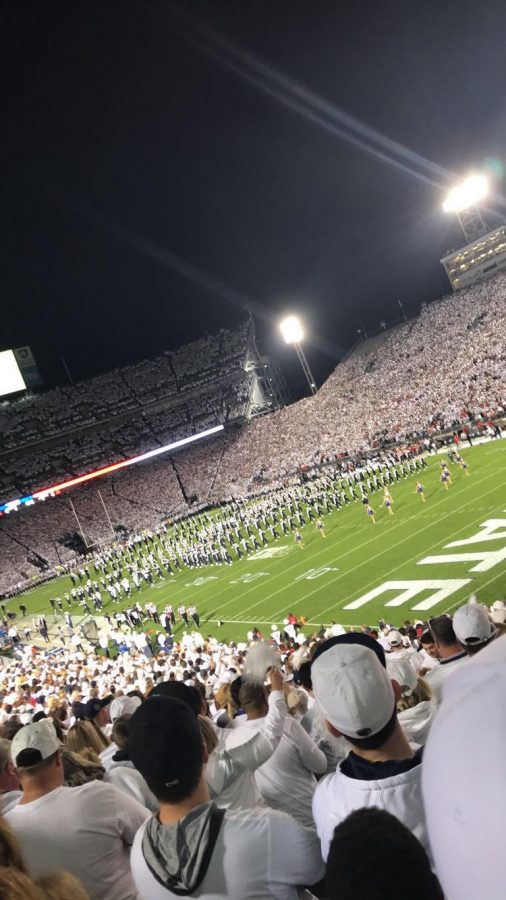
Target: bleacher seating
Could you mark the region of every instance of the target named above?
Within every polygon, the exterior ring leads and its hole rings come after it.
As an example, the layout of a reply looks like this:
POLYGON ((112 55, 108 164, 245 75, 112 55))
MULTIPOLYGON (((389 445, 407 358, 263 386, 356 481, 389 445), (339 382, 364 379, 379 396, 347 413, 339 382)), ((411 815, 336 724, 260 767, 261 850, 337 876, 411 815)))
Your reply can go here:
POLYGON ((222 329, 219 333, 193 342, 174 352, 167 352, 151 361, 145 361, 80 383, 0 405, 0 428, 3 438, 0 454, 0 496, 10 498, 144 451, 165 443, 185 437, 216 424, 241 418, 247 408, 252 377, 247 368, 247 361, 252 339, 252 323, 247 321, 233 331, 222 329))

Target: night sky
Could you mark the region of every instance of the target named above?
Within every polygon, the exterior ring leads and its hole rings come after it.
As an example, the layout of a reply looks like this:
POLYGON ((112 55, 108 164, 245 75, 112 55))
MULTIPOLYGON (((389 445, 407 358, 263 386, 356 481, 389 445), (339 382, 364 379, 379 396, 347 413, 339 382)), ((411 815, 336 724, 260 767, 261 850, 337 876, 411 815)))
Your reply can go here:
MULTIPOLYGON (((441 212, 441 200, 452 177, 483 166, 495 174, 494 190, 503 193, 502 165, 506 162, 506 6, 502 0, 449 0, 357 2, 278 0, 181 0, 180 6, 162 0, 27 2, 2 3, 0 50, 2 80, 0 349, 30 344, 47 385, 65 382, 60 353, 76 379, 141 359, 243 319, 248 302, 255 315, 260 348, 277 355, 297 395, 302 385, 293 351, 282 346, 276 327, 281 313, 299 311, 308 325, 307 353, 320 383, 357 336, 357 329, 399 315, 399 298, 409 312, 448 290, 440 256, 462 243, 457 224, 441 212)), ((499 221, 493 210, 487 214, 491 226, 499 221)))

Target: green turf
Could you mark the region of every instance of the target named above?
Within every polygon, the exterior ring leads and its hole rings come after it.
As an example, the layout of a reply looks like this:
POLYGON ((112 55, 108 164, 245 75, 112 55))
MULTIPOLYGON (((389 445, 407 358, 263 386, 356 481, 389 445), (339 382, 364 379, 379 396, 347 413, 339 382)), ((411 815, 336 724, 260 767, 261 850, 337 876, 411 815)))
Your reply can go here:
MULTIPOLYGON (((445 550, 447 542, 471 537, 487 519, 506 517, 506 441, 501 440, 462 450, 469 465, 470 477, 452 465, 453 485, 447 493, 439 482, 439 458, 429 458, 429 470, 420 474, 427 502, 423 506, 415 491, 414 476, 391 487, 395 514, 390 518, 382 505, 379 491, 371 497, 378 524, 373 525, 358 502, 325 517, 326 539, 322 538, 311 523, 303 528, 304 549, 300 551, 291 538, 270 541, 268 550, 276 555, 256 559, 251 556, 228 566, 187 569, 132 594, 143 604, 152 598, 160 609, 167 603, 195 603, 201 615, 201 632, 242 640, 254 624, 268 635, 271 623, 280 623, 289 611, 307 616, 311 632, 315 626, 335 620, 345 625, 376 624, 381 616, 395 625, 454 609, 475 592, 482 602, 506 597, 506 562, 502 560, 485 572, 469 571, 478 561, 416 565, 424 556, 467 552, 496 551, 506 546, 506 538, 445 550), (412 609, 431 594, 429 590, 398 606, 385 606, 399 591, 382 594, 358 609, 345 609, 346 605, 389 580, 418 580, 422 579, 470 579, 468 583, 425 612, 412 609), (218 631, 217 618, 225 622, 218 631)), ((66 576, 24 595, 30 614, 51 611, 48 598, 62 595, 72 584, 66 576)), ((9 605, 16 608, 20 602, 15 598, 9 605)), ((105 609, 118 609, 108 601, 105 609)))

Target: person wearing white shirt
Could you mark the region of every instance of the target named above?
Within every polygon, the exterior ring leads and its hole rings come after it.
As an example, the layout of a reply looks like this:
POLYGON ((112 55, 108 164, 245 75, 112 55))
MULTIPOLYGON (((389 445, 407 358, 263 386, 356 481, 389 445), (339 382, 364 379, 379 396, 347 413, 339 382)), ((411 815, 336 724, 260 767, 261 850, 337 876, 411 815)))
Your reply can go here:
POLYGON ((427 630, 421 635, 420 642, 421 648, 418 655, 420 656, 422 665, 421 666, 421 670, 425 672, 425 676, 429 670, 436 668, 439 664, 436 653, 436 649, 433 638, 429 630, 427 630))
POLYGON ((131 719, 129 746, 130 755, 160 803, 159 815, 148 820, 136 835, 131 859, 132 873, 141 900, 165 900, 182 895, 203 900, 297 900, 299 886, 311 886, 322 878, 324 870, 318 839, 314 831, 304 827, 288 816, 273 810, 222 810, 211 801, 204 770, 207 756, 197 719, 191 709, 181 701, 155 696, 140 707, 131 719))
POLYGON ((385 649, 387 653, 387 658, 398 659, 408 659, 415 670, 418 671, 422 668, 422 660, 419 654, 410 644, 408 639, 403 637, 399 631, 391 630, 387 635, 386 640, 387 646, 385 649))
POLYGON ((433 637, 439 664, 424 676, 430 688, 435 702, 439 705, 442 700, 442 689, 446 680, 462 667, 468 663, 468 658, 466 653, 459 643, 455 634, 451 617, 445 614, 432 618, 429 622, 430 631, 433 637))
POLYGON ((109 654, 109 638, 108 634, 104 631, 99 631, 99 646, 104 652, 108 657, 109 654))
POLYGON ((12 741, 11 754, 23 788, 23 799, 4 816, 20 842, 25 860, 33 876, 43 875, 65 868, 81 881, 93 900, 133 900, 137 896, 129 865, 130 850, 135 834, 150 813, 142 805, 113 786, 93 781, 78 787, 64 787, 61 748, 52 723, 48 719, 22 727, 12 741))
POLYGON ((386 669, 385 654, 379 643, 366 634, 350 633, 329 640, 319 646, 313 657, 311 673, 314 694, 332 734, 347 738, 352 748, 348 755, 338 766, 335 774, 324 777, 318 784, 313 797, 313 815, 321 842, 323 858, 327 857, 335 827, 357 808, 377 806, 398 817, 427 848, 428 844, 421 792, 422 748, 414 750, 407 740, 398 721, 396 705, 401 695, 400 685, 390 679, 386 669))
MULTIPOLYGON (((502 636, 491 641, 482 649, 445 684, 442 702, 429 737, 423 764, 423 791, 429 833, 436 871, 446 898, 462 900, 503 900, 505 892, 502 836, 506 827, 506 805, 503 801, 506 790, 506 770, 504 764, 504 750, 506 743, 506 719, 504 715, 504 699, 506 692, 506 638, 502 636)), ((457 619, 456 632, 460 631, 457 619)))
POLYGON ((104 777, 104 783, 111 784, 134 799, 151 812, 157 812, 159 807, 158 802, 150 790, 141 774, 136 770, 131 762, 125 761, 123 764, 119 763, 113 763, 109 768, 104 777))
MULTIPOLYGON (((273 754, 255 773, 256 785, 264 801, 268 806, 288 813, 307 827, 315 827, 311 810, 312 797, 316 786, 316 775, 322 775, 326 771, 327 761, 324 753, 317 746, 298 721, 290 715, 285 718, 282 737, 273 754)), ((239 690, 239 703, 247 715, 247 720, 240 726, 232 730, 226 740, 227 749, 239 746, 263 728, 268 707, 264 686, 254 682, 245 682, 239 690)))
POLYGON ((116 743, 114 737, 114 723, 123 716, 131 716, 142 702, 139 697, 118 696, 110 703, 109 712, 112 727, 111 736, 111 743, 99 754, 101 763, 105 767, 106 774, 114 764, 113 758, 120 748, 116 743))
POLYGON ((110 747, 114 748, 114 753, 105 759, 103 754, 109 753, 109 746, 100 756, 106 770, 104 781, 114 785, 131 796, 152 812, 158 811, 158 802, 151 792, 142 776, 135 768, 128 754, 128 724, 134 711, 140 706, 141 702, 138 697, 120 697, 114 699, 111 704, 111 716, 114 720, 112 728, 112 743, 110 747))

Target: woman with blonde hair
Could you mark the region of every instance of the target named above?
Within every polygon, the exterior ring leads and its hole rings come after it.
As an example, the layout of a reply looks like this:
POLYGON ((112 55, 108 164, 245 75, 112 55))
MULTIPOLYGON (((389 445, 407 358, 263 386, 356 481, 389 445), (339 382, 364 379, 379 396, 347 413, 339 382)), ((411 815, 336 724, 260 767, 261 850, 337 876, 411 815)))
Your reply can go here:
POLYGON ((68 730, 65 744, 66 748, 79 754, 86 749, 91 749, 99 756, 102 751, 109 745, 104 736, 96 729, 91 721, 82 720, 78 720, 68 730))
POLYGON ((104 780, 105 773, 105 769, 95 751, 89 748, 85 748, 78 754, 64 747, 62 754, 62 760, 64 772, 64 785, 68 787, 77 787, 94 780, 104 780))
MULTIPOLYGON (((23 859, 20 845, 17 839, 3 818, 0 818, 0 867, 11 867, 17 869, 22 872, 28 872, 23 859)), ((0 896, 4 895, 0 891, 0 896)))
POLYGON ((198 721, 203 741, 209 756, 214 751, 219 743, 217 735, 211 721, 207 718, 199 714, 198 721))
POLYGON ((234 720, 239 708, 231 696, 231 687, 229 683, 218 686, 214 693, 214 706, 216 711, 214 717, 214 722, 221 727, 224 727, 234 720))
POLYGON ((45 900, 77 900, 89 900, 89 896, 79 880, 74 877, 71 873, 65 871, 39 877, 35 883, 39 889, 41 898, 45 900))
POLYGON ((26 873, 15 868, 10 868, 0 867, 0 897, 4 900, 44 900, 45 895, 26 873))

